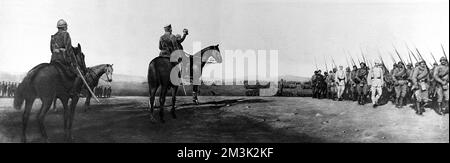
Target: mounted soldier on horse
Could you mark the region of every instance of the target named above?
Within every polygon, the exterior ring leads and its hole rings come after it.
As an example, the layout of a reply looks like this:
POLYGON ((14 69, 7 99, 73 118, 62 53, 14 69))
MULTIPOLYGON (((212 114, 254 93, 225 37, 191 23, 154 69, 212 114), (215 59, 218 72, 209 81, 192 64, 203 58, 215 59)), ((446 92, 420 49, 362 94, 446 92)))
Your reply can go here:
MULTIPOLYGON (((181 44, 188 34, 188 29, 183 30, 184 34, 182 37, 173 35, 171 24, 164 27, 165 32, 163 36, 160 37, 159 48, 161 50, 160 55, 151 61, 149 65, 148 71, 149 97, 149 105, 151 113, 153 112, 156 93, 159 87, 161 87, 159 99, 160 105, 160 121, 164 123, 163 115, 165 99, 168 89, 172 87, 172 106, 171 113, 174 119, 176 118, 175 111, 176 94, 179 86, 183 83, 183 73, 188 74, 191 82, 199 80, 201 76, 201 72, 210 57, 214 58, 219 63, 223 62, 220 54, 219 45, 215 45, 207 47, 198 52, 193 55, 190 55, 184 52, 181 44), (185 72, 189 70, 189 73, 185 72), (196 61, 198 61, 199 65, 196 61)), ((198 105, 197 93, 198 95, 198 85, 194 82, 193 88, 194 102, 198 105)), ((153 118, 153 113, 151 117, 153 118)))
POLYGON ((37 97, 43 102, 37 117, 41 133, 46 142, 48 139, 44 123, 45 117, 54 99, 59 98, 62 102, 64 109, 64 131, 66 140, 72 141, 72 125, 74 117, 76 105, 79 99, 79 96, 83 82, 85 82, 83 76, 86 71, 86 67, 82 50, 80 44, 76 47, 72 47, 69 33, 67 31, 67 23, 61 19, 57 23, 58 32, 54 35, 52 35, 50 43, 50 49, 52 53, 52 58, 50 63, 43 63, 38 65, 29 71, 18 87, 14 100, 14 108, 20 109, 25 101, 25 109, 23 115, 22 137, 22 141, 26 143, 26 130, 28 121, 34 101, 37 97), (71 99, 70 108, 68 103, 69 99, 71 99))

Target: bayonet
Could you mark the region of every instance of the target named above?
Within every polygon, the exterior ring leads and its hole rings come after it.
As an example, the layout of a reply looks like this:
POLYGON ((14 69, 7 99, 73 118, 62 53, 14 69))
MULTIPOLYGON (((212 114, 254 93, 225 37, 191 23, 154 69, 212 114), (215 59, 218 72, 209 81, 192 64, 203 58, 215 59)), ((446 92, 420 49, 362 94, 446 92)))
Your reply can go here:
POLYGON ((394 49, 397 55, 402 63, 405 63, 401 57, 398 51, 395 47, 394 45, 394 49))
POLYGON ((448 62, 448 59, 443 46, 441 43, 441 47, 445 58, 448 62))
POLYGON ((438 63, 432 52, 430 52, 430 53, 432 57, 436 64, 437 63, 438 63))

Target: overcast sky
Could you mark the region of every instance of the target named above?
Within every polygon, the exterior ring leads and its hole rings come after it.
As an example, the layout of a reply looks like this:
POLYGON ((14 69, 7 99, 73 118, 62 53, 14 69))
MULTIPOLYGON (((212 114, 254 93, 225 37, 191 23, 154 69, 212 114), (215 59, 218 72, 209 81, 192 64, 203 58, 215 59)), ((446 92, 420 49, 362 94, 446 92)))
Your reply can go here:
POLYGON ((158 43, 165 24, 172 24, 174 33, 182 33, 182 28, 189 28, 190 34, 184 43, 185 50, 192 54, 192 44, 199 41, 204 46, 220 44, 221 50, 279 50, 279 75, 311 76, 315 66, 315 57, 320 68, 324 68, 323 57, 330 65, 332 56, 337 64, 346 65, 344 49, 348 51, 355 57, 359 56, 361 48, 368 53, 368 58, 376 58, 378 48, 388 60, 388 51, 392 51, 393 43, 402 53, 406 50, 405 43, 412 47, 416 46, 426 54, 425 58, 431 61, 430 51, 437 56, 442 56, 441 43, 448 52, 449 38, 449 0, 443 0, 264 0, 38 0, 0 0, 0 71, 17 72, 25 72, 40 63, 49 61, 51 54, 49 48, 50 36, 56 32, 56 21, 61 18, 67 20, 73 44, 80 43, 86 56, 86 65, 91 66, 104 63, 114 63, 115 73, 146 76, 149 61, 159 54, 158 43))

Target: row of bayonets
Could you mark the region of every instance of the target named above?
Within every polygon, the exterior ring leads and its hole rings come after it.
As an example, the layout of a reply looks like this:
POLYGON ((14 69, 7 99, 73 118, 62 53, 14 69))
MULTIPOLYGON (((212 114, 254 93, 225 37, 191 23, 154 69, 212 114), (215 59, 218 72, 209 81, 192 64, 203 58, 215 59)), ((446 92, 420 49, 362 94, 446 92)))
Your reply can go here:
MULTIPOLYGON (((415 48, 416 54, 406 45, 406 47, 408 51, 408 58, 410 59, 405 61, 401 56, 396 47, 393 44, 393 46, 395 53, 402 63, 409 64, 413 64, 413 58, 416 64, 420 59, 424 61, 428 64, 425 60, 422 56, 422 55, 418 49, 419 48, 415 48)), ((373 65, 369 62, 368 62, 362 49, 361 50, 362 61, 360 58, 356 57, 358 62, 359 63, 363 62, 372 69, 373 65)), ((354 59, 353 58, 350 54, 349 52, 344 50, 345 54, 350 56, 350 60, 353 66, 357 66, 354 59)), ((378 49, 378 56, 384 68, 388 69, 387 68, 381 55, 380 51, 378 49)), ((395 58, 392 54, 393 53, 389 53, 390 55, 391 60, 393 63, 397 63, 396 59, 395 58)), ((448 62, 448 58, 446 53, 442 44, 441 43, 441 48, 446 59, 448 62)), ((337 66, 335 62, 333 57, 331 56, 332 63, 332 67, 337 68, 337 66)), ((435 63, 439 63, 435 57, 432 52, 430 53, 435 63)), ((326 72, 328 72, 328 65, 326 61, 325 57, 324 57, 326 72)), ((348 57, 346 57, 347 66, 351 68, 350 63, 348 57)), ((315 61, 316 70, 320 70, 318 68, 316 59, 314 57, 315 61)), ((428 65, 427 64, 427 69, 428 67, 428 65)))

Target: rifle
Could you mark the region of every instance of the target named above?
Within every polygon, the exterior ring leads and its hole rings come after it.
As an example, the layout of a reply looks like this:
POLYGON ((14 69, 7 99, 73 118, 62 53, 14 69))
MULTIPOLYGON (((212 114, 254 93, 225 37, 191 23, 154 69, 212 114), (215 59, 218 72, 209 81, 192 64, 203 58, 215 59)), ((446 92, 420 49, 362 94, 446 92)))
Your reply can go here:
POLYGON ((392 61, 395 65, 397 63, 395 59, 392 54, 393 53, 389 53, 392 61))
POLYGON ((397 55, 402 63, 405 63, 401 57, 399 53, 395 47, 394 45, 394 49, 397 55))
POLYGON ((386 66, 382 57, 381 56, 380 54, 379 56, 380 60, 383 67, 388 74, 389 72, 389 71, 386 66))
POLYGON ((422 61, 424 61, 427 69, 430 70, 425 60, 422 56, 418 49, 416 48, 415 48, 418 54, 422 61))
POLYGON ((314 59, 316 70, 318 70, 316 59, 314 56, 314 59))
POLYGON ((441 47, 444 54, 445 59, 448 61, 448 59, 443 46, 441 43, 441 47))
POLYGON ((327 73, 328 71, 328 69, 325 57, 324 58, 326 70, 327 73))
POLYGON ((330 58, 332 58, 332 62, 334 66, 334 68, 337 68, 337 65, 336 65, 333 57, 330 58))
POLYGON ((351 60, 353 64, 353 66, 356 66, 354 59, 350 56, 351 58, 351 60))
POLYGON ((413 56, 416 62, 418 62, 418 59, 417 58, 411 50, 410 51, 411 55, 413 56))
POLYGON ((430 52, 430 53, 432 57, 436 64, 437 63, 438 63, 432 52, 430 52))
POLYGON ((367 63, 367 61, 365 57, 364 56, 364 52, 363 54, 362 48, 360 48, 362 57, 364 62, 367 63))
POLYGON ((346 58, 346 62, 348 67, 350 67, 350 66, 347 56, 346 58))
POLYGON ((411 59, 411 54, 412 53, 408 52, 409 59, 411 64, 413 64, 412 57, 411 59))

